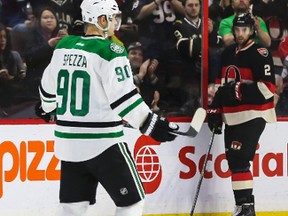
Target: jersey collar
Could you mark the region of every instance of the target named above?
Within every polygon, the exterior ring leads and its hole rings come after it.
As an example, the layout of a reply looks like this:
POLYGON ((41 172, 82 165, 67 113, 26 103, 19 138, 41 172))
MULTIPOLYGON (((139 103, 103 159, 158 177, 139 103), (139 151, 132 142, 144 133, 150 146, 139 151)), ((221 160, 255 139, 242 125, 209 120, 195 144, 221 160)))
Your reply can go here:
POLYGON ((236 51, 236 54, 242 51, 244 51, 251 47, 251 46, 256 42, 252 40, 248 42, 244 47, 243 47, 239 49, 236 45, 235 53, 236 51))

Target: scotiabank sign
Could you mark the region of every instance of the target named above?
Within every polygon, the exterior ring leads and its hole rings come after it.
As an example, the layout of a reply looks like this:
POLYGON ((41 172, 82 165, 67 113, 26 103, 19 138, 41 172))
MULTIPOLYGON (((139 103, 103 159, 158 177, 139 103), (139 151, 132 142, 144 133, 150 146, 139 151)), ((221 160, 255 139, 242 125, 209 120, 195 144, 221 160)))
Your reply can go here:
MULTIPOLYGON (((153 147, 162 144, 148 137, 142 135, 137 139, 134 149, 134 156, 139 173, 144 185, 147 194, 153 193, 161 185, 162 172, 161 163, 165 163, 165 161, 160 161, 159 157, 153 147)), ((287 157, 287 152, 264 152, 263 155, 256 153, 251 170, 254 177, 266 176, 267 177, 280 177, 287 176, 287 157)), ((178 155, 179 160, 185 168, 179 170, 179 179, 189 179, 193 178, 200 173, 203 168, 206 153, 201 155, 199 160, 195 155, 199 146, 184 146, 179 150, 178 155)), ((213 166, 205 170, 203 178, 210 179, 216 176, 222 178, 228 178, 232 175, 227 166, 222 165, 227 163, 226 161, 226 157, 224 153, 220 154, 210 153, 208 157, 208 162, 212 163, 213 166)), ((260 143, 257 145, 257 152, 261 147, 260 143)), ((288 143, 287 145, 285 149, 288 149, 288 143)))
MULTIPOLYGON (((127 135, 129 147, 132 153, 146 192, 145 214, 184 213, 189 213, 200 173, 202 169, 211 134, 205 124, 196 138, 178 137, 173 142, 161 143, 142 135, 134 129, 124 129, 127 135)), ((38 200, 43 200, 43 205, 55 207, 58 199, 60 172, 59 160, 54 157, 53 150, 54 145, 53 136, 53 125, 18 125, 13 126, 0 126, 0 135, 2 139, 0 143, 0 212, 10 211, 9 206, 15 206, 18 202, 22 203, 20 209, 43 208, 42 203, 38 200), (41 187, 41 193, 38 192, 41 187)), ((257 207, 266 212, 267 205, 260 203, 263 196, 267 197, 270 193, 280 211, 288 210, 288 190, 287 153, 288 145, 287 128, 288 124, 281 123, 275 126, 270 126, 266 128, 259 142, 257 152, 251 168, 255 179, 255 193, 259 194, 257 207)), ((228 168, 223 145, 223 136, 216 136, 209 156, 199 199, 197 206, 215 205, 211 210, 209 206, 198 211, 205 212, 215 212, 224 210, 231 211, 230 206, 233 201, 230 179, 231 174, 228 168), (214 208, 219 201, 218 196, 223 197, 218 207, 214 208)), ((97 200, 111 200, 104 192, 97 193, 97 200)), ((97 211, 112 209, 111 202, 107 201, 97 211)), ((187 126, 183 123, 182 127, 187 126)))
MULTIPOLYGON (((263 176, 272 177, 278 177, 286 175, 287 177, 287 173, 284 169, 284 165, 287 164, 287 152, 267 152, 269 153, 264 153, 264 155, 260 157, 259 153, 256 153, 254 160, 252 164, 252 173, 254 177, 260 177, 260 169, 263 176), (272 163, 275 166, 271 166, 272 163)), ((182 163, 186 165, 190 169, 186 172, 180 171, 179 178, 184 179, 193 178, 196 174, 198 172, 203 169, 204 160, 206 155, 202 155, 199 161, 197 162, 192 159, 187 157, 188 154, 195 154, 195 149, 194 145, 189 147, 185 147, 180 150, 179 154, 179 158, 182 163)), ((213 169, 204 171, 204 177, 209 179, 216 175, 221 178, 227 178, 231 176, 229 169, 223 169, 222 163, 226 163, 226 157, 224 153, 217 155, 210 153, 208 159, 210 161, 214 164, 213 169)), ((258 151, 260 147, 259 143, 257 149, 258 151)), ((288 143, 287 146, 288 149, 288 143)))

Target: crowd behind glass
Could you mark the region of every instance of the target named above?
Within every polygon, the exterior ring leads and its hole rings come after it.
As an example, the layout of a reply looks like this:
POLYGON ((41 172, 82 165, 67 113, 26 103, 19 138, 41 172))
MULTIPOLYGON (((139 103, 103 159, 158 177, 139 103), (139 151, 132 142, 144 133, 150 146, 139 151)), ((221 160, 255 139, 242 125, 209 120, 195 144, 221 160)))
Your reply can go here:
MULTIPOLYGON (((154 112, 167 117, 176 116, 192 116, 197 107, 201 106, 201 57, 202 31, 201 0, 137 0, 131 1, 117 0, 122 12, 122 25, 115 37, 108 38, 126 47, 134 78, 134 82, 144 99, 154 112)), ((48 65, 53 53, 53 49, 62 38, 69 34, 83 34, 84 30, 80 10, 81 0, 59 1, 29 0, 12 0, 8 1, 2 0, 0 6, 0 119, 22 119, 37 118, 34 109, 35 105, 39 100, 38 86, 44 69, 48 65)), ((271 1, 267 0, 251 0, 250 12, 256 17, 262 18, 267 30, 267 35, 259 35, 259 41, 272 52, 276 73, 276 87, 275 100, 277 116, 288 116, 288 87, 287 83, 288 52, 287 25, 288 17, 286 0, 271 1)), ((215 91, 214 84, 215 78, 220 69, 221 53, 228 42, 225 36, 221 35, 221 21, 234 14, 230 0, 209 0, 209 19, 208 23, 209 43, 208 56, 208 84, 206 88, 208 92, 208 105, 215 91)))

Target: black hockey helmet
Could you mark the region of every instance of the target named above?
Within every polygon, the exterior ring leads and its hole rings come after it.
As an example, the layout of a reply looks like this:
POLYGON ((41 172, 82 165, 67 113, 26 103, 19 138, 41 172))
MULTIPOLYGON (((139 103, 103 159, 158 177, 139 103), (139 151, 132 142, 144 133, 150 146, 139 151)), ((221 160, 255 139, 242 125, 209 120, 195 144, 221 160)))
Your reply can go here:
POLYGON ((241 27, 250 27, 252 33, 253 31, 253 33, 250 37, 250 38, 254 38, 256 35, 254 26, 255 22, 253 18, 250 13, 242 13, 237 15, 236 15, 234 19, 233 20, 233 25, 232 29, 234 37, 235 37, 234 31, 234 27, 236 26, 241 27))
POLYGON ((254 27, 255 22, 250 13, 241 13, 243 14, 236 15, 234 19, 233 20, 233 27, 236 26, 250 26, 254 27))

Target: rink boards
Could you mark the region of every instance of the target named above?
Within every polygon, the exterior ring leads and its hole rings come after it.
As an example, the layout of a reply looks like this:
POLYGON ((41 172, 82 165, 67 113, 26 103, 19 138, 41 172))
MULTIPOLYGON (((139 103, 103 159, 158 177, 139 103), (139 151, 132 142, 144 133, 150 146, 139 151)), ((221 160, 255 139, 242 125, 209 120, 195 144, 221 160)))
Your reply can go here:
MULTIPOLYGON (((44 124, 32 125, 0 125, 0 170, 0 216, 32 216, 37 215, 46 216, 55 214, 57 208, 60 172, 59 167, 59 162, 53 155, 53 124, 44 124)), ((145 215, 157 216, 188 215, 192 206, 196 187, 203 164, 211 134, 206 124, 205 124, 196 138, 178 137, 174 142, 160 143, 141 135, 136 129, 124 128, 128 138, 129 147, 133 155, 147 194, 144 211, 145 215)), ((275 124, 268 124, 260 140, 257 152, 252 167, 254 178, 254 190, 257 215, 262 216, 273 215, 277 216, 288 215, 288 170, 287 166, 288 156, 287 152, 288 148, 287 122, 279 122, 275 124)), ((215 137, 194 215, 213 216, 229 216, 234 207, 233 195, 231 190, 230 175, 224 153, 223 135, 215 137)), ((114 214, 114 205, 100 185, 97 195, 97 203, 89 209, 87 216, 97 215, 109 216, 114 214)), ((184 132, 188 127, 189 123, 180 123, 181 128, 184 132)))

